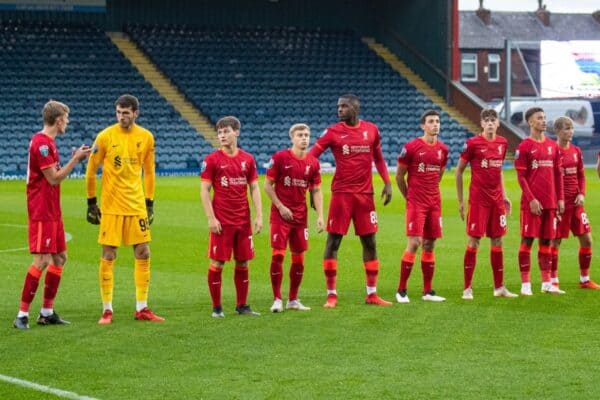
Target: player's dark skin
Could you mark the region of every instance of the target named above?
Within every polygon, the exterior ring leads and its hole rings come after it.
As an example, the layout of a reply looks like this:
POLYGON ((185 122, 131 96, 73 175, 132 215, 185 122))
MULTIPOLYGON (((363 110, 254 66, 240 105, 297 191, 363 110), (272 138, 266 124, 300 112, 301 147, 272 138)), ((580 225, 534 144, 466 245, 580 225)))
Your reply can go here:
MULTIPOLYGON (((356 126, 359 122, 359 117, 360 103, 357 99, 339 98, 337 107, 339 120, 350 126, 356 126)), ((364 235, 360 236, 363 252, 363 262, 377 259, 375 233, 372 234, 364 235)), ((337 253, 342 241, 343 235, 332 233, 328 233, 324 254, 324 259, 337 259, 337 253)), ((392 194, 391 184, 386 183, 381 195, 384 199, 384 206, 388 204, 391 200, 392 194)))

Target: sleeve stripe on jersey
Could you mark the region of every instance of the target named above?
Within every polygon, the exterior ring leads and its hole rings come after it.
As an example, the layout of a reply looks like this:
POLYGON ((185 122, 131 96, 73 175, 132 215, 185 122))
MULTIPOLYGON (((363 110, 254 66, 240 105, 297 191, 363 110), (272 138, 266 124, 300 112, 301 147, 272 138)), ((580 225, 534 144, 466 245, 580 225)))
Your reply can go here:
POLYGON ((41 166, 40 167, 41 171, 42 170, 49 168, 50 168, 56 165, 56 163, 54 162, 52 163, 47 165, 41 166))

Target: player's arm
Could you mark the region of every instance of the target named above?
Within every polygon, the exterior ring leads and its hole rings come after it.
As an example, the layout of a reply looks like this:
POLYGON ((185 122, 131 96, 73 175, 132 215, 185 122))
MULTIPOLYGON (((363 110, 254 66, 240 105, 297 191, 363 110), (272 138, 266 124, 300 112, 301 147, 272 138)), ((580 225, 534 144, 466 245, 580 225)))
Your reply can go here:
POLYGON ((501 186, 503 198, 503 201, 507 215, 511 215, 512 205, 511 201, 507 195, 503 172, 501 169, 500 173, 501 181, 501 186))
POLYGON ((557 145, 554 166, 554 174, 556 186, 557 203, 558 209, 558 214, 563 214, 565 206, 564 203, 564 183, 562 171, 562 159, 560 155, 558 149, 557 145))
POLYGON ((403 164, 399 163, 398 163, 397 167, 396 176, 396 182, 399 189, 404 198, 406 199, 407 197, 408 186, 406 180, 406 175, 408 171, 407 166, 403 164))
POLYGON ((578 180, 578 194, 575 200, 575 205, 583 205, 585 200, 586 186, 585 168, 583 164, 582 154, 580 152, 579 158, 577 174, 578 180))
POLYGON ((318 185, 311 188, 310 191, 312 199, 313 199, 314 207, 317 213, 317 231, 322 232, 324 228, 323 205, 323 197, 320 185, 318 185))
POLYGON ((203 179, 201 182, 200 195, 203 206, 208 223, 208 227, 211 233, 220 234, 222 230, 221 222, 216 218, 214 211, 210 194, 212 187, 212 183, 203 179))
POLYGON ((462 220, 464 220, 464 207, 463 184, 463 174, 467 166, 467 162, 463 158, 459 158, 459 161, 456 168, 455 175, 457 194, 458 203, 459 207, 459 213, 462 220))
POLYGON ((91 147, 84 144, 72 152, 72 156, 68 163, 58 169, 54 168, 54 164, 43 169, 42 168, 42 172, 47 181, 53 186, 57 185, 67 177, 78 163, 84 161, 88 157, 91 152, 91 147))
POLYGON ((270 199, 272 203, 277 209, 283 219, 287 221, 293 221, 293 214, 289 208, 283 204, 284 203, 280 200, 275 191, 275 181, 268 177, 267 176, 264 186, 264 190, 267 195, 270 199))
POLYGON ((254 216, 255 214, 254 223, 254 233, 256 234, 260 232, 262 228, 262 206, 260 190, 257 179, 249 184, 249 188, 254 208, 254 216))
POLYGON ((103 161, 105 154, 105 149, 99 136, 92 147, 92 154, 89 158, 86 170, 86 175, 87 211, 86 218, 89 223, 96 225, 100 224, 101 212, 97 204, 96 189, 96 175, 99 168, 103 161))
POLYGON ((384 198, 384 205, 386 205, 391 201, 392 195, 392 189, 389 174, 385 160, 382 153, 381 146, 377 145, 374 150, 373 154, 373 158, 376 168, 384 183, 384 187, 381 194, 381 197, 384 198))
POLYGON ((154 142, 153 138, 151 138, 148 151, 145 158, 143 163, 144 183, 145 200, 148 218, 149 223, 152 224, 154 216, 153 207, 154 203, 155 185, 156 180, 155 167, 155 151, 154 142))
POLYGON ((541 203, 535 198, 527 181, 527 173, 525 169, 521 168, 517 168, 517 179, 522 191, 524 197, 530 207, 531 212, 536 215, 541 215, 542 209, 541 203))

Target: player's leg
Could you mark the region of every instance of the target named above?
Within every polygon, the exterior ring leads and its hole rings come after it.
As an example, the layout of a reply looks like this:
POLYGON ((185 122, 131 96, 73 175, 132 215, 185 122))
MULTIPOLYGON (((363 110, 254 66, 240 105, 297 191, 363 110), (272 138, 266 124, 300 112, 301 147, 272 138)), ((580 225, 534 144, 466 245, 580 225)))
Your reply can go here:
POLYGON ((591 264, 592 254, 592 239, 590 231, 578 236, 580 244, 579 252, 578 259, 579 257, 580 277, 580 288, 600 290, 600 285, 591 280, 589 272, 591 264))
POLYGON ((134 277, 136 297, 136 308, 135 319, 140 320, 156 322, 163 322, 164 318, 156 315, 148 306, 148 296, 151 276, 150 267, 151 266, 150 249, 149 243, 146 242, 133 245, 134 257, 134 277))
POLYGON ((220 234, 209 232, 208 249, 209 266, 207 276, 207 280, 213 308, 212 317, 217 318, 221 318, 225 316, 223 310, 221 300, 222 278, 222 272, 224 263, 230 259, 233 247, 234 231, 232 227, 228 226, 223 226, 220 234))
POLYGON ((332 193, 328 214, 327 228, 328 234, 324 250, 323 267, 326 282, 327 294, 327 301, 323 306, 326 308, 332 308, 336 307, 337 303, 336 276, 337 278, 337 253, 341 244, 343 237, 347 232, 350 224, 353 210, 353 197, 349 195, 337 193, 332 193))
POLYGON ((281 290, 281 285, 283 277, 283 261, 284 261, 290 228, 289 224, 288 224, 283 221, 273 221, 273 217, 271 217, 270 231, 271 249, 270 277, 273 295, 273 304, 270 308, 271 312, 282 312, 283 308, 281 290))
POLYGON ((375 233, 363 235, 360 238, 363 250, 363 264, 365 272, 366 288, 367 295, 365 299, 366 304, 369 304, 381 306, 391 306, 392 303, 383 299, 378 296, 376 287, 379 269, 379 260, 377 259, 375 233))
POLYGON ((541 225, 541 217, 532 213, 531 214, 530 210, 522 207, 520 211, 520 225, 521 241, 518 253, 518 260, 521 279, 521 294, 529 296, 532 295, 530 274, 531 268, 531 248, 533 244, 534 238, 539 237, 539 233, 541 225))
POLYGON ((45 253, 43 254, 38 253, 33 255, 33 260, 26 274, 24 281, 20 304, 18 313, 13 323, 14 328, 25 330, 29 328, 29 310, 38 288, 40 279, 44 269, 52 262, 52 258, 50 254, 45 253))
POLYGON ((436 207, 429 210, 426 217, 423 230, 423 241, 421 257, 421 267, 423 275, 423 294, 422 299, 426 301, 440 302, 445 301, 445 298, 436 294, 432 287, 435 268, 435 259, 434 248, 436 239, 442 237, 442 224, 441 209, 436 207))
POLYGON ((504 284, 504 276, 503 249, 502 236, 497 237, 492 237, 490 240, 490 261, 493 274, 494 286, 493 297, 503 297, 512 298, 519 296, 509 291, 504 284))
POLYGON ((98 242, 101 246, 101 259, 99 265, 99 283, 103 308, 103 312, 101 317, 97 323, 104 325, 112 323, 113 311, 112 303, 114 286, 114 266, 117 255, 117 247, 121 244, 123 232, 124 217, 115 215, 103 215, 100 222, 99 231, 98 242))
POLYGON ((550 264, 551 282, 553 286, 559 287, 558 268, 559 255, 560 247, 562 239, 559 235, 559 237, 551 240, 550 243, 550 264))
POLYGON ((299 289, 303 278, 304 268, 304 254, 308 247, 308 229, 302 226, 293 228, 290 233, 289 240, 291 253, 291 265, 289 273, 290 285, 288 299, 286 306, 287 309, 302 311, 309 311, 310 307, 305 306, 299 301, 298 296, 299 289))
POLYGON ((67 260, 66 245, 64 241, 64 229, 59 229, 61 238, 63 238, 60 247, 61 251, 51 255, 52 259, 52 263, 46 268, 46 272, 44 286, 43 302, 37 322, 40 325, 67 325, 71 322, 62 319, 54 310, 54 301, 57 294, 61 279, 63 268, 67 260))
POLYGON ((480 241, 480 237, 468 236, 467 244, 465 252, 463 259, 463 268, 464 288, 463 292, 462 299, 467 300, 473 300, 472 281, 476 264, 476 259, 480 241))
POLYGON ((551 275, 552 261, 551 240, 557 237, 558 220, 556 216, 556 210, 542 210, 542 223, 539 235, 539 242, 538 259, 542 280, 542 292, 554 294, 564 294, 565 292, 561 290, 556 286, 552 285, 551 275))
POLYGON ((559 255, 561 240, 568 238, 571 230, 571 227, 575 221, 574 218, 575 207, 566 207, 561 217, 557 222, 557 228, 556 237, 551 240, 550 249, 550 256, 551 258, 550 263, 551 283, 555 286, 559 287, 558 269, 559 255))
POLYGON ((252 310, 247 301, 249 288, 249 269, 248 271, 249 260, 254 259, 254 249, 252 235, 252 228, 249 222, 241 227, 236 227, 233 243, 233 252, 235 261, 234 278, 234 282, 236 290, 236 312, 241 315, 247 315, 258 316, 260 314, 252 310))
POLYGON ((400 269, 400 274, 398 288, 396 295, 396 299, 398 303, 410 303, 407 293, 407 283, 412 271, 418 249, 422 244, 422 240, 426 215, 426 210, 420 209, 410 202, 407 202, 405 224, 405 231, 407 238, 407 246, 401 258, 400 269))

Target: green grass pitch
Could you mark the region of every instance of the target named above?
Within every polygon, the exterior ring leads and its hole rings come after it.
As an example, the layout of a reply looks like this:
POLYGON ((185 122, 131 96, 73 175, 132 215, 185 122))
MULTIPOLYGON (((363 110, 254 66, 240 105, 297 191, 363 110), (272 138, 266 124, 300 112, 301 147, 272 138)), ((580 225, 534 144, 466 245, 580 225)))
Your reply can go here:
MULTIPOLYGON (((321 259, 326 236, 314 230, 315 213, 310 212, 311 236, 300 299, 313 308, 311 312, 268 313, 272 298, 269 280, 268 199, 263 195, 264 229, 255 239, 257 258, 251 263, 249 303, 264 315, 257 318, 234 315, 234 288, 231 262, 225 266, 223 293, 225 319, 213 320, 206 280, 207 227, 199 196, 198 177, 160 177, 157 183, 152 249, 152 279, 149 305, 167 321, 162 324, 135 322, 132 249, 120 248, 115 270, 115 317, 112 326, 98 326, 101 308, 97 277, 100 249, 96 242, 97 228, 85 222, 85 187, 82 179, 69 179, 62 184, 62 202, 66 229, 73 237, 69 245, 69 257, 55 306, 60 315, 73 322, 69 327, 40 327, 33 323, 27 333, 12 329, 26 270, 32 260, 27 251, 25 188, 24 181, 0 182, 2 205, 0 209, 1 292, 0 301, 0 374, 100 399, 272 399, 363 398, 452 399, 595 398, 597 394, 600 292, 578 289, 577 240, 564 240, 560 257, 561 287, 568 292, 563 296, 541 295, 535 244, 532 259, 533 297, 512 299, 493 298, 491 270, 489 264, 489 240, 482 240, 473 286, 475 299, 471 302, 462 301, 462 261, 466 240, 463 223, 458 216, 453 171, 447 172, 442 181, 444 236, 437 244, 434 288, 448 300, 440 305, 420 301, 422 281, 418 260, 408 285, 411 304, 382 308, 364 305, 365 286, 359 240, 352 233, 343 240, 339 255, 338 281, 339 305, 335 310, 322 309, 325 293, 321 259)), ((383 299, 393 300, 398 282, 400 256, 406 244, 404 233, 404 202, 396 187, 391 204, 384 208, 377 197, 380 230, 376 238, 381 266, 378 290, 383 299)), ((517 263, 519 190, 513 170, 506 171, 506 184, 514 208, 505 242, 505 280, 509 290, 518 291, 520 282, 517 263)), ((587 211, 593 225, 600 223, 600 183, 593 170, 588 171, 587 211)), ((51 399, 49 395, 0 381, 0 399, 51 399)), ((591 276, 600 279, 596 243, 591 276)), ((32 317, 40 309, 41 287, 32 306, 32 317)), ((289 253, 285 262, 284 297, 288 288, 289 253)), ((328 205, 330 177, 325 175, 324 186, 328 205)), ((374 177, 377 194, 382 190, 381 179, 374 177)))

